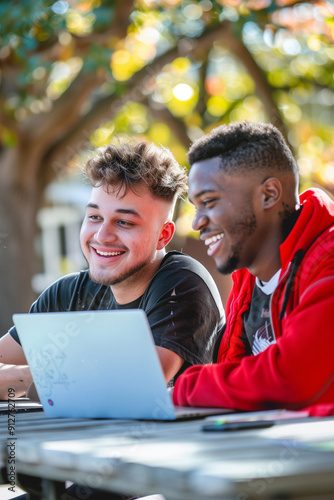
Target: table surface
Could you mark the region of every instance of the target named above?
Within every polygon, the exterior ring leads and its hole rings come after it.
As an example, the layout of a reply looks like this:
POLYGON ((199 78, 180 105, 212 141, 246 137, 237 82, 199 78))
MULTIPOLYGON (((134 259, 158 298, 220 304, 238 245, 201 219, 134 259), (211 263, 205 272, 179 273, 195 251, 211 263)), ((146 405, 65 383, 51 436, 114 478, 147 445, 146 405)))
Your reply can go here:
POLYGON ((58 419, 46 418, 43 412, 16 413, 14 435, 8 433, 8 415, 0 415, 0 461, 6 467, 11 443, 15 456, 15 472, 62 482, 68 480, 91 487, 126 493, 145 494, 161 493, 168 500, 238 499, 245 500, 256 498, 303 498, 303 494, 309 498, 334 498, 334 418, 314 419, 302 419, 292 422, 280 422, 270 428, 222 432, 206 432, 202 430, 204 419, 169 422, 118 420, 58 419))

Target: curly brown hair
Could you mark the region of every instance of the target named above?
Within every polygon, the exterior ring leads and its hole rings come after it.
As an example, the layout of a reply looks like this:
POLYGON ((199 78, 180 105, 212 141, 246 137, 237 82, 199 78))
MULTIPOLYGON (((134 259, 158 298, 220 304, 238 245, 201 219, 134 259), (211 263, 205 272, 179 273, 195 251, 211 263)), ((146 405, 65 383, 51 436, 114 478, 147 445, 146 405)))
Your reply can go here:
POLYGON ((128 138, 118 139, 115 144, 110 144, 97 150, 96 154, 86 163, 85 172, 90 182, 94 187, 105 186, 125 195, 129 188, 135 191, 136 187, 144 181, 153 196, 169 201, 173 201, 187 192, 187 177, 185 169, 180 166, 168 148, 140 141, 131 140, 128 138))

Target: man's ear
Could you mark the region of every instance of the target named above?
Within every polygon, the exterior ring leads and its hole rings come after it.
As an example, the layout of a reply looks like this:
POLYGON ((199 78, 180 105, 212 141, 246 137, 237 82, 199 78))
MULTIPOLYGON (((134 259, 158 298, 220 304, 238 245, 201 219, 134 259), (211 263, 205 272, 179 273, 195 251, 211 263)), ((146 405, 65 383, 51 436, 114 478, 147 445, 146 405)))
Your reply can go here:
POLYGON ((264 181, 261 185, 261 197, 262 207, 265 209, 270 209, 280 201, 283 191, 282 183, 278 178, 274 177, 270 177, 264 181))
POLYGON ((175 225, 173 221, 168 221, 164 223, 164 224, 159 237, 157 249, 159 250, 164 248, 170 241, 172 238, 174 234, 175 229, 175 225))

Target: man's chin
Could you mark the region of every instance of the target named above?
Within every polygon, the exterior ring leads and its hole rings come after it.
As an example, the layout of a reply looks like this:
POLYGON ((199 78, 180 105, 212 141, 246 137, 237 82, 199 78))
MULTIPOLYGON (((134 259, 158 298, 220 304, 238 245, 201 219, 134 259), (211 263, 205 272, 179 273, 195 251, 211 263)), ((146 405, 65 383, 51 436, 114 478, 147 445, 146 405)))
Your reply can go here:
POLYGON ((119 281, 116 277, 112 278, 109 276, 107 277, 103 275, 92 272, 89 269, 89 276, 92 281, 98 284, 106 286, 110 286, 114 284, 119 282, 119 281))
POLYGON ((89 269, 89 275, 92 281, 107 286, 111 286, 116 285, 125 281, 128 280, 138 279, 141 275, 141 271, 146 267, 149 261, 144 261, 131 268, 126 270, 122 274, 110 276, 103 273, 94 272, 94 270, 89 269))
POLYGON ((218 272, 224 275, 228 275, 234 272, 238 267, 238 258, 236 257, 232 257, 225 262, 220 262, 216 261, 217 268, 218 272))

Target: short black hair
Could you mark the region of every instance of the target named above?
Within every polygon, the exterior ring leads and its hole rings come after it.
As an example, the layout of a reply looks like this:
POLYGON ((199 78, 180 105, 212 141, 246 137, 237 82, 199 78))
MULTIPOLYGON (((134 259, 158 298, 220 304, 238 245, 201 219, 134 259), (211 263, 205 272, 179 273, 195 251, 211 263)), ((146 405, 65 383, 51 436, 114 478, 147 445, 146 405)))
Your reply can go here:
POLYGON ((260 171, 274 173, 292 173, 298 180, 298 165, 292 153, 281 132, 274 125, 267 123, 256 123, 244 121, 219 126, 211 130, 211 132, 195 141, 190 148, 187 157, 189 164, 192 165, 197 162, 216 157, 221 158, 221 167, 228 174, 239 174, 243 172, 260 171))

